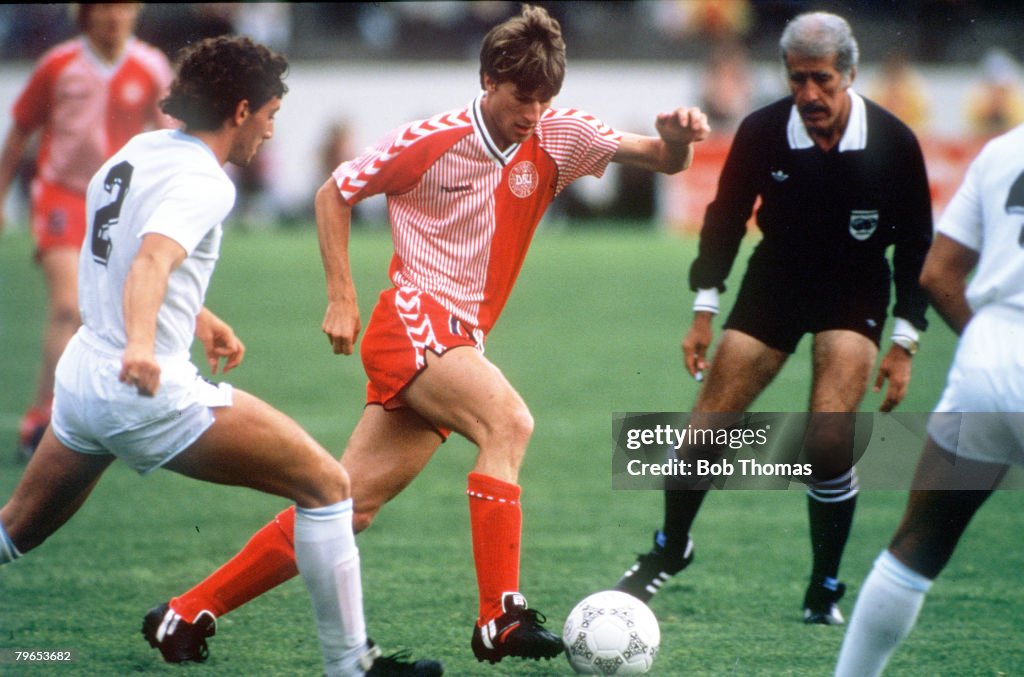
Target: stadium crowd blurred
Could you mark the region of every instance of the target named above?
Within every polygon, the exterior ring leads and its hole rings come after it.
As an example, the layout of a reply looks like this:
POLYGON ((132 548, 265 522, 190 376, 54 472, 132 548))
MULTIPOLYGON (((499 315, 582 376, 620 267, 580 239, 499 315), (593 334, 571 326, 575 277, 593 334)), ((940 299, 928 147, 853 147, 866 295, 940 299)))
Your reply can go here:
MULTIPOLYGON (((777 49, 775 40, 787 19, 810 8, 844 12, 859 26, 863 53, 877 59, 893 46, 878 26, 899 24, 903 35, 899 45, 913 61, 936 64, 979 60, 988 45, 1017 45, 1014 16, 1022 15, 1020 3, 1013 0, 863 0, 858 3, 792 0, 650 0, 632 2, 582 1, 546 4, 571 38, 574 59, 700 59, 706 54, 709 43, 732 37, 742 39, 757 60, 774 59, 777 49)), ((193 39, 236 29, 287 51, 292 60, 332 58, 417 59, 449 59, 475 53, 484 32, 494 21, 516 12, 517 2, 436 1, 381 3, 202 3, 150 4, 139 26, 139 36, 171 53, 193 39)), ((0 59, 36 59, 45 49, 75 32, 64 4, 11 4, 0 7, 0 59)))
MULTIPOLYGON (((656 217, 693 226, 711 195, 734 126, 744 114, 782 94, 757 79, 758 70, 779 69, 777 37, 788 18, 811 8, 843 13, 856 26, 865 68, 857 88, 903 118, 921 136, 939 205, 960 180, 962 167, 984 140, 1024 120, 1024 50, 1015 32, 1024 20, 1024 5, 1015 0, 866 0, 857 3, 793 0, 641 0, 634 2, 599 2, 543 3, 562 24, 574 64, 589 61, 684 63, 703 71, 698 104, 708 112, 718 139, 702 145, 697 171, 686 176, 687 188, 624 171, 614 172, 601 183, 582 182, 555 201, 554 213, 580 222, 592 218, 649 221, 656 217), (928 74, 947 69, 972 69, 977 77, 956 110, 938 109, 928 74), (957 129, 957 139, 933 131, 957 129)), ((296 71, 306 62, 366 63, 380 62, 400 64, 473 59, 486 27, 518 10, 517 2, 442 1, 381 3, 191 3, 146 5, 136 35, 173 56, 181 47, 205 36, 241 32, 288 54, 296 71)), ((0 60, 8 66, 30 62, 76 32, 66 4, 11 4, 0 6, 0 60)), ((239 221, 273 223, 285 218, 307 223, 310 215, 280 203, 265 189, 277 158, 272 148, 250 170, 235 177, 239 187, 239 221)), ((321 151, 324 163, 337 158, 338 149, 353 147, 351 122, 340 118, 323 127, 321 151)))

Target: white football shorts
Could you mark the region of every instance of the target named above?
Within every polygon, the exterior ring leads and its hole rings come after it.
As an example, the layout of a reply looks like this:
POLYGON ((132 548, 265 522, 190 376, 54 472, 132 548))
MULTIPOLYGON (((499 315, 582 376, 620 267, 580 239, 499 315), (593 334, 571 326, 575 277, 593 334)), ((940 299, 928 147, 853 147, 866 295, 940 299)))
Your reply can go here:
POLYGON ((68 448, 81 453, 117 456, 142 475, 162 466, 200 437, 214 421, 213 408, 231 405, 233 390, 229 383, 213 384, 203 379, 194 364, 186 357, 161 362, 161 385, 153 398, 139 395, 137 389, 118 380, 122 366, 120 353, 90 335, 83 328, 71 339, 57 366, 51 425, 56 438, 68 448))
POLYGON ((937 406, 928 423, 928 433, 941 447, 957 456, 979 461, 1002 464, 1009 463, 1024 465, 1024 315, 1021 311, 999 306, 987 306, 974 316, 961 337, 947 380, 947 385, 937 406))

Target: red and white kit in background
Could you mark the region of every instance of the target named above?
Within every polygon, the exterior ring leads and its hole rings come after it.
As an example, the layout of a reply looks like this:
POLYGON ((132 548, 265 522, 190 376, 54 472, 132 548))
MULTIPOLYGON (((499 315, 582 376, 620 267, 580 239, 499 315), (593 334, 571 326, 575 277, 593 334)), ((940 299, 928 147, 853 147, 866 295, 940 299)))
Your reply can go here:
POLYGON ((91 49, 86 38, 80 36, 57 46, 43 56, 12 109, 13 122, 26 131, 43 128, 37 159, 37 174, 33 186, 33 230, 40 250, 55 242, 78 248, 84 235, 84 195, 90 179, 106 159, 119 149, 132 137, 148 128, 172 126, 173 121, 161 113, 158 106, 172 79, 171 67, 161 51, 134 38, 130 38, 118 63, 108 65, 91 49))
POLYGON ((386 194, 394 248, 389 274, 395 288, 383 292, 362 341, 362 355, 370 380, 368 400, 388 405, 423 365, 425 349, 440 353, 456 345, 482 345, 484 336, 495 323, 510 294, 539 221, 553 198, 574 180, 586 175, 601 176, 618 148, 621 135, 591 115, 575 109, 547 109, 530 138, 501 152, 492 140, 483 121, 480 95, 467 107, 403 126, 357 158, 338 166, 333 175, 343 198, 350 206, 374 194, 386 194))

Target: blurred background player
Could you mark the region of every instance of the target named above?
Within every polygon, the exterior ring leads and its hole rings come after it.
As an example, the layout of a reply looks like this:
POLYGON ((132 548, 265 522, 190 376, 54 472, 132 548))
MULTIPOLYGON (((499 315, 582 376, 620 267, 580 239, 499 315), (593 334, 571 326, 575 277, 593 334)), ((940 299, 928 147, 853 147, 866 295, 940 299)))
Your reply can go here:
POLYGON ((26 458, 31 454, 50 419, 54 368, 65 346, 80 323, 76 289, 78 257, 85 230, 85 192, 87 184, 100 165, 134 135, 148 128, 172 126, 173 121, 161 113, 158 105, 171 80, 171 68, 163 52, 134 38, 133 31, 142 5, 135 3, 78 4, 74 14, 81 35, 48 51, 39 62, 12 109, 13 122, 0 155, 0 229, 3 225, 2 207, 22 157, 37 130, 42 132, 31 191, 31 228, 35 242, 35 255, 43 271, 47 292, 47 321, 43 342, 43 360, 39 372, 35 399, 20 423, 19 454, 26 458))
POLYGON ((921 278, 939 314, 961 338, 940 400, 927 426, 928 434, 902 521, 862 585, 837 662, 836 677, 871 677, 881 673, 893 652, 912 629, 931 584, 948 563, 969 522, 995 488, 1010 463, 1024 466, 1024 341, 1024 216, 1024 125, 988 143, 969 168, 963 182, 937 224, 936 239, 928 255, 921 278))
POLYGON ((709 123, 716 135, 731 137, 742 119, 749 112, 754 96, 754 80, 748 53, 743 44, 737 41, 726 41, 716 43, 709 57, 706 68, 701 77, 700 107, 708 117, 709 123))
MULTIPOLYGON (((88 242, 81 248, 79 297, 84 321, 58 362, 53 417, 11 498, 0 510, 0 565, 40 545, 79 509, 114 458, 121 458, 142 475, 162 467, 204 481, 249 487, 295 500, 295 547, 297 564, 312 598, 327 676, 381 674, 438 675, 443 670, 434 662, 417 668, 393 657, 383 658, 366 636, 358 552, 353 535, 350 490, 345 470, 295 422, 248 393, 202 379, 190 356, 193 337, 203 345, 212 372, 232 369, 243 361, 245 348, 232 329, 202 304, 219 255, 223 222, 234 205, 236 190, 224 170, 224 164, 246 165, 273 132, 274 119, 286 90, 287 59, 246 38, 219 38, 201 42, 184 53, 179 72, 162 107, 185 124, 183 130, 163 130, 137 135, 102 165, 87 188, 88 242)), ((174 620, 171 612, 143 628, 156 640, 174 620)), ((212 617, 200 624, 200 638, 213 633, 212 617)))
MULTIPOLYGON (((917 281, 930 240, 932 224, 929 191, 921 150, 912 132, 894 116, 852 91, 860 50, 845 19, 825 12, 794 17, 781 35, 780 48, 792 95, 750 114, 739 127, 721 175, 717 195, 707 209, 696 260, 690 271, 690 286, 696 293, 693 322, 682 344, 686 369, 703 382, 693 410, 696 414, 744 412, 777 375, 805 333, 812 334, 813 373, 809 407, 813 413, 803 443, 814 472, 807 492, 813 564, 803 606, 805 623, 836 624, 844 622, 836 604, 845 589, 837 578, 858 492, 852 457, 854 417, 834 415, 856 411, 867 390, 889 305, 891 277, 897 287, 892 345, 879 365, 874 390, 890 382, 880 409, 890 411, 905 395, 918 336, 925 327, 927 300, 917 281), (706 360, 720 298, 757 197, 761 199, 756 221, 764 236, 754 252, 713 361, 706 360), (885 254, 895 244, 893 274, 885 254)), ((665 519, 652 548, 615 585, 646 601, 693 560, 693 543, 688 534, 708 488, 674 489, 665 490, 665 519)))
POLYGON ((1004 133, 1024 122, 1024 93, 1021 82, 1019 65, 1006 50, 999 48, 991 48, 986 53, 980 65, 981 76, 976 84, 967 94, 966 115, 970 130, 977 138, 988 139, 1004 133))
MULTIPOLYGON (((565 47, 560 26, 543 8, 524 5, 521 14, 493 28, 484 39, 480 56, 480 93, 468 107, 402 126, 355 159, 340 164, 316 195, 317 224, 327 283, 328 306, 322 326, 336 354, 352 354, 362 326, 349 266, 348 245, 352 205, 374 194, 386 194, 395 250, 389 273, 394 286, 381 293, 360 348, 368 376, 367 404, 341 459, 352 478, 357 530, 368 527, 378 510, 414 480, 452 430, 477 444, 479 453, 467 480, 472 545, 478 586, 478 613, 470 643, 477 660, 495 663, 506 657, 551 658, 563 652, 561 637, 544 628, 545 617, 529 606, 520 591, 521 497, 518 475, 533 428, 533 418, 519 394, 483 353, 484 340, 508 299, 539 220, 554 196, 582 175, 600 176, 610 161, 671 174, 687 168, 693 159, 693 144, 709 134, 705 116, 697 108, 683 108, 656 116, 657 137, 618 132, 581 110, 550 107, 565 78, 565 47)), ((169 602, 185 640, 169 637, 168 642, 186 642, 190 624, 204 613, 222 615, 296 574, 291 544, 294 515, 288 509, 257 533, 239 554, 186 594, 169 602)))
POLYGON ((930 102, 929 93, 924 80, 919 74, 905 52, 895 48, 887 54, 881 64, 871 96, 874 101, 893 114, 910 127, 920 137, 927 132, 930 121, 930 102))

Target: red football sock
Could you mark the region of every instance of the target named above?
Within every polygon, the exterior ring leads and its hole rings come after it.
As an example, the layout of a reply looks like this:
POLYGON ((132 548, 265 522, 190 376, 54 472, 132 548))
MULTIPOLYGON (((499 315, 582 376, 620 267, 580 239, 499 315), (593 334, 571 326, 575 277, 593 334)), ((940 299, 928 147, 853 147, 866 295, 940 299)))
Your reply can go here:
POLYGON ((471 472, 468 476, 467 492, 469 501, 473 551, 479 594, 479 616, 478 623, 482 624, 502 614, 501 600, 503 593, 519 591, 519 574, 522 515, 520 500, 521 487, 480 473, 471 472))
POLYGON ((194 622, 199 613, 205 610, 213 613, 218 618, 290 579, 298 574, 293 547, 295 507, 291 506, 277 515, 273 520, 257 531, 239 553, 186 593, 169 601, 171 608, 188 622, 194 622))

